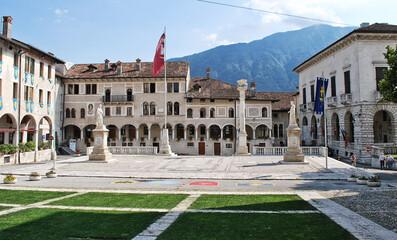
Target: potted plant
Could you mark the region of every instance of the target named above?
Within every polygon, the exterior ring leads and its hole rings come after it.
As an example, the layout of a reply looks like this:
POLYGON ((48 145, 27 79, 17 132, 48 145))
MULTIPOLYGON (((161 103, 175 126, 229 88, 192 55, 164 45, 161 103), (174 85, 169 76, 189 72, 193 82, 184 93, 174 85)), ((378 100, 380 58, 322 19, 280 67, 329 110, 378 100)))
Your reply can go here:
POLYGON ((9 153, 10 149, 9 150, 9 145, 7 144, 4 144, 0 145, 0 151, 2 155, 7 154, 9 153))
POLYGON ((361 177, 357 179, 357 184, 362 185, 367 185, 368 178, 367 178, 364 176, 361 177))
POLYGON ((41 177, 39 173, 37 172, 31 172, 31 174, 29 176, 30 181, 37 181, 41 180, 41 177))
POLYGON ((347 181, 352 182, 357 182, 358 176, 354 175, 356 174, 351 174, 350 177, 347 178, 347 181))
POLYGON ((153 140, 155 143, 157 141, 157 137, 154 137, 153 140))
POLYGON ((200 141, 204 141, 204 137, 200 137, 200 141))
POLYGON ((14 154, 18 152, 19 151, 19 147, 12 144, 9 144, 9 152, 10 154, 14 154))
POLYGON ((57 177, 57 173, 54 171, 52 170, 46 173, 47 178, 56 178, 57 177))
POLYGON ((25 150, 25 144, 23 143, 19 143, 19 146, 18 144, 20 152, 22 152, 22 154, 25 150))
POLYGON ((17 178, 11 174, 6 174, 6 176, 3 180, 4 183, 7 184, 15 184, 17 182, 17 178))
POLYGON ((77 151, 78 152, 75 152, 74 156, 76 157, 80 157, 81 155, 81 153, 77 151))
POLYGON ((378 176, 374 176, 372 177, 367 181, 367 185, 370 187, 379 187, 381 186, 381 182, 379 177, 378 176))

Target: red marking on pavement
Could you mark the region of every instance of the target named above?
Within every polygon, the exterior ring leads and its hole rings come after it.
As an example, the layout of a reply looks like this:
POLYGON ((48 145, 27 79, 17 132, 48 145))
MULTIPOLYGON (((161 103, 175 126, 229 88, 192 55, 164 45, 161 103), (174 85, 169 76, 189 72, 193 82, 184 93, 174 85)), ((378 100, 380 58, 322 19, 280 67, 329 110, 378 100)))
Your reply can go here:
POLYGON ((218 186, 218 182, 206 181, 201 181, 197 182, 193 182, 188 185, 193 185, 208 186, 218 186))

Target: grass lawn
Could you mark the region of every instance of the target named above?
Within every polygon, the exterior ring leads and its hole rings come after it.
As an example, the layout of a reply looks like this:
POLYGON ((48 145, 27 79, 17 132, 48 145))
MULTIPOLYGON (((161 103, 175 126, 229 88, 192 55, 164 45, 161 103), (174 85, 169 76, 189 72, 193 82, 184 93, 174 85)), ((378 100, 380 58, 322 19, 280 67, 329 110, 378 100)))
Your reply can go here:
POLYGON ((10 208, 11 207, 0 206, 0 211, 2 211, 10 208))
POLYGON ((225 239, 264 239, 268 240, 277 239, 303 239, 307 240, 338 239, 342 239, 347 240, 356 238, 347 231, 338 225, 326 216, 322 214, 253 214, 221 213, 184 213, 157 239, 170 239, 174 240, 179 239, 218 239, 216 240, 225 239))
POLYGON ((72 194, 72 192, 60 192, 38 191, 33 191, 13 190, 0 190, 0 203, 17 204, 30 204, 42 201, 53 198, 56 198, 72 194))
POLYGON ((52 205, 75 206, 82 206, 105 207, 135 208, 151 208, 170 209, 176 206, 180 202, 185 199, 189 195, 181 194, 136 194, 114 193, 87 193, 85 194, 62 200, 50 203, 52 205))
POLYGON ((315 208, 307 202, 302 199, 297 195, 202 195, 188 208, 193 209, 210 209, 233 210, 272 210, 276 211, 281 210, 315 210, 315 208))
POLYGON ((13 239, 17 240, 28 239, 92 239, 130 239, 144 230, 152 223, 164 214, 154 212, 130 213, 111 211, 85 211, 69 210, 47 209, 29 209, 14 213, 4 216, 0 216, 0 239, 13 239))

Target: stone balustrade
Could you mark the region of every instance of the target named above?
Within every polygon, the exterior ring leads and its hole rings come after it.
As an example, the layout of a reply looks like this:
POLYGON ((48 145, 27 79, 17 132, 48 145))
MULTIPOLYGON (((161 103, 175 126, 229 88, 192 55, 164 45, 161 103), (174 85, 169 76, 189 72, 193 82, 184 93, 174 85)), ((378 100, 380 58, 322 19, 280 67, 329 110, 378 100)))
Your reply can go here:
MULTIPOLYGON (((108 149, 112 154, 116 154, 133 155, 156 155, 158 151, 157 148, 159 147, 147 146, 109 146, 108 149)), ((91 154, 93 150, 94 147, 87 147, 86 150, 87 155, 91 154)))
MULTIPOLYGON (((287 149, 287 147, 253 147, 253 155, 280 155, 278 156, 284 155, 287 149)), ((325 147, 302 147, 302 153, 305 155, 309 155, 324 156, 325 152, 325 147)))

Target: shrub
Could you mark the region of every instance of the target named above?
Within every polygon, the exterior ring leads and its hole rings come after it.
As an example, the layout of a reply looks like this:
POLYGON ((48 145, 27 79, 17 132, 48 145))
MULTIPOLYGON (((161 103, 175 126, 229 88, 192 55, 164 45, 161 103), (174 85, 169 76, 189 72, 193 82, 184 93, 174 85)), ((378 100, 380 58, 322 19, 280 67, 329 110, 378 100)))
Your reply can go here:
POLYGON ((7 154, 11 151, 10 150, 9 144, 4 144, 0 145, 0 152, 3 154, 7 154))
POLYGON ((36 146, 35 142, 30 141, 25 144, 25 149, 27 152, 34 151, 34 150, 36 146))
POLYGON ((350 178, 357 178, 359 177, 354 174, 352 174, 351 173, 350 178))
POLYGON ((30 176, 39 176, 41 175, 37 172, 31 172, 30 176))
POLYGON ((370 177, 369 182, 380 182, 380 177, 379 177, 375 175, 375 176, 370 177))
POLYGON ((13 154, 19 151, 19 147, 12 144, 9 144, 9 153, 12 154, 13 154))
POLYGON ((52 174, 56 174, 56 172, 52 170, 48 172, 47 171, 46 175, 52 174))
POLYGON ((367 180, 369 179, 364 176, 361 177, 357 179, 362 180, 367 180))
POLYGON ((25 150, 26 146, 25 148, 25 143, 19 143, 19 145, 18 145, 20 150, 25 151, 26 149, 25 150))
POLYGON ((10 182, 15 180, 17 178, 11 175, 12 174, 7 174, 7 176, 3 179, 10 182))

